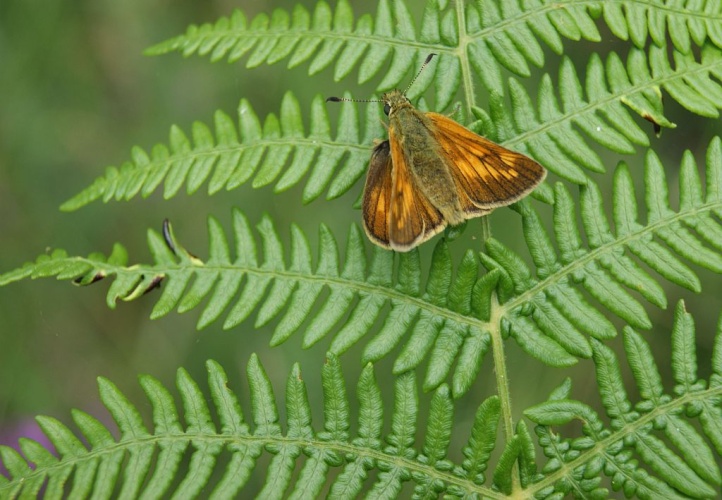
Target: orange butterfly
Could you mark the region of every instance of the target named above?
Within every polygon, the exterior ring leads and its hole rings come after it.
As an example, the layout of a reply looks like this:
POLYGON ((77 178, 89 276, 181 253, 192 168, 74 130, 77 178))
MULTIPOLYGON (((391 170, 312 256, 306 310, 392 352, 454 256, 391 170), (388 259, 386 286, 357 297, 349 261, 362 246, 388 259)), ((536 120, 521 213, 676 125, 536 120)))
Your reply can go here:
MULTIPOLYGON (((511 204, 529 194, 545 178, 546 172, 542 166, 526 156, 509 150, 476 134, 453 120, 441 114, 417 110, 399 89, 383 94, 384 112, 389 117, 388 140, 380 143, 373 149, 362 202, 363 226, 370 240, 381 247, 405 252, 428 240, 449 225, 457 225, 468 219, 488 214, 495 208, 511 204)), ((331 97, 326 100, 336 102, 346 99, 331 97)), ((421 71, 435 54, 431 54, 422 67, 421 71)))

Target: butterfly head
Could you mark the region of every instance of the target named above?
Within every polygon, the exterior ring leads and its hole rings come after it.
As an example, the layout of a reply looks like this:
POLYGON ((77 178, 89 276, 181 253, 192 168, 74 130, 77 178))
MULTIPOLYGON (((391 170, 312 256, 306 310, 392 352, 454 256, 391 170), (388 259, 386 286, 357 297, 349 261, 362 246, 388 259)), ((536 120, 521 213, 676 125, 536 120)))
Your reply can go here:
POLYGON ((384 104, 383 110, 385 115, 390 117, 395 111, 404 106, 409 105, 410 107, 410 102, 406 96, 399 90, 393 90, 393 91, 383 94, 381 100, 384 104))

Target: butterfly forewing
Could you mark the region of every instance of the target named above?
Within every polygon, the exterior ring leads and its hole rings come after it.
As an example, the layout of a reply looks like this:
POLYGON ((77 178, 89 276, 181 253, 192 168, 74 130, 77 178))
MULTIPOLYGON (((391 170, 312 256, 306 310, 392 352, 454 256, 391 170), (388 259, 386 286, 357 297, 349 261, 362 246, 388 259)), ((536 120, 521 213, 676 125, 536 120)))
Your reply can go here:
POLYGON ((459 190, 463 208, 473 216, 479 215, 479 209, 486 211, 515 202, 530 192, 545 178, 546 170, 539 164, 527 157, 504 148, 474 133, 446 116, 435 113, 425 113, 433 126, 431 131, 439 145, 441 154, 446 157, 450 172, 459 190), (468 206, 469 201, 475 208, 468 206))

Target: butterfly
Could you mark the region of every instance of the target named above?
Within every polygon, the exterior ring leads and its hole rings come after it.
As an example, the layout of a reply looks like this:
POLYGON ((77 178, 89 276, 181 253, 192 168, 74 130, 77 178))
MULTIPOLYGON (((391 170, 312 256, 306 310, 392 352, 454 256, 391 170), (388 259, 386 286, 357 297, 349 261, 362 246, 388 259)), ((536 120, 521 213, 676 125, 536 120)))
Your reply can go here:
MULTIPOLYGON (((449 226, 456 226, 469 219, 488 214, 496 208, 512 204, 532 192, 545 178, 546 170, 538 163, 525 155, 511 151, 473 132, 445 115, 417 110, 400 90, 395 90, 381 95, 385 113, 388 118, 388 140, 378 143, 372 152, 362 200, 363 227, 370 240, 381 247, 404 253, 428 240, 449 226)), ((327 101, 337 102, 349 99, 330 97, 327 101)), ((431 54, 421 68, 420 73, 435 54, 431 54)))

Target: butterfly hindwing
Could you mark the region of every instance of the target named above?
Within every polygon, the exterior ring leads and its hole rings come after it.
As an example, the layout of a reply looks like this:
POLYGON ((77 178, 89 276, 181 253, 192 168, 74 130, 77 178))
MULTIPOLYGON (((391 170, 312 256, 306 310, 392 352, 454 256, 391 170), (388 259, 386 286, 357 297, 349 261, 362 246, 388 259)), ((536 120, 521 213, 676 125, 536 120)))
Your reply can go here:
POLYGON ((368 237, 375 243, 385 248, 390 248, 388 228, 388 218, 390 209, 392 176, 392 164, 389 141, 384 141, 376 145, 372 153, 366 180, 362 203, 363 225, 368 237))
POLYGON ((407 251, 411 248, 430 238, 445 228, 446 222, 439 211, 416 184, 415 178, 411 173, 410 168, 402 147, 395 134, 392 126, 389 130, 389 138, 393 168, 392 176, 391 199, 389 218, 389 232, 391 248, 401 251, 407 251))
POLYGON ((441 231, 447 225, 439 212, 414 184, 399 144, 394 142, 396 138, 390 129, 388 141, 383 141, 374 148, 368 170, 362 205, 364 229, 371 240, 382 247, 402 251, 407 251, 441 231))

